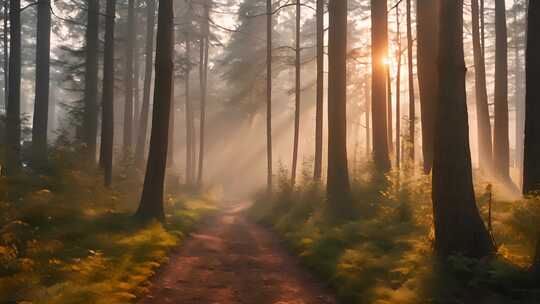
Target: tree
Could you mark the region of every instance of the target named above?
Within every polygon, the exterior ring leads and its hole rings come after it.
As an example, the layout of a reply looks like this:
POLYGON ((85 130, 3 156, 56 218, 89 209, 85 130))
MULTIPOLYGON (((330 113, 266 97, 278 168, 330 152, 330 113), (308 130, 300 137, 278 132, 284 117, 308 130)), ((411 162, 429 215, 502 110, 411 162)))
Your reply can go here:
POLYGON ((396 143, 395 147, 396 155, 396 167, 399 168, 401 159, 401 97, 401 87, 400 89, 401 81, 401 61, 402 63, 401 38, 399 13, 399 3, 396 8, 396 27, 397 35, 396 39, 397 43, 397 60, 396 83, 396 143))
POLYGON ((422 130, 422 143, 423 165, 424 173, 428 174, 431 170, 433 161, 433 148, 435 121, 435 115, 438 91, 438 73, 437 69, 438 55, 438 43, 439 14, 440 0, 418 0, 417 7, 417 64, 420 98, 420 103, 422 130))
POLYGON ((273 176, 272 169, 272 98, 272 25, 272 0, 266 0, 266 17, 267 21, 266 36, 266 73, 266 127, 267 149, 267 191, 269 194, 272 190, 272 180, 273 176))
POLYGON ((471 257, 482 257, 494 253, 494 246, 480 216, 476 205, 473 186, 469 142, 468 138, 469 134, 465 86, 465 68, 463 44, 463 0, 442 0, 440 19, 439 72, 440 86, 436 118, 432 185, 435 234, 435 249, 438 255, 444 257, 454 254, 461 254, 471 257))
POLYGON ((492 141, 491 126, 488 101, 486 82, 485 62, 484 55, 481 44, 480 28, 479 21, 480 16, 479 13, 478 0, 472 0, 471 10, 473 47, 475 72, 476 113, 478 140, 479 166, 486 173, 490 173, 492 169, 492 141))
POLYGON ((297 164, 298 154, 299 132, 300 128, 300 105, 301 99, 300 87, 301 83, 300 74, 301 70, 300 63, 300 29, 301 11, 301 7, 300 0, 296 0, 295 7, 296 7, 295 26, 295 110, 294 129, 293 150, 293 154, 291 172, 291 185, 294 186, 296 179, 297 164))
MULTIPOLYGON (((347 153, 346 94, 346 75, 347 31, 347 1, 330 1, 329 6, 329 44, 328 53, 329 57, 328 94, 328 154, 327 189, 327 197, 334 205, 334 209, 339 215, 344 215, 346 211, 346 204, 350 198, 350 187, 348 170, 347 153)), ((385 132, 383 134, 383 141, 386 142, 385 132)))
POLYGON ((540 89, 537 87, 540 79, 540 40, 537 32, 540 24, 540 3, 530 0, 529 4, 527 42, 526 57, 526 101, 524 150, 523 179, 523 193, 528 194, 534 192, 540 191, 540 156, 540 122, 539 117, 540 111, 540 89))
POLYGON ((84 102, 84 106, 83 123, 82 127, 83 131, 83 141, 86 145, 89 159, 94 163, 96 154, 97 136, 98 110, 98 49, 99 43, 98 39, 99 21, 99 0, 88 0, 88 18, 86 32, 86 50, 85 73, 84 102))
POLYGON ((188 3, 187 21, 188 27, 185 31, 185 54, 187 65, 186 63, 185 80, 185 103, 186 125, 186 185, 191 186, 193 185, 195 176, 194 169, 195 162, 194 125, 193 113, 191 101, 190 88, 191 57, 191 39, 190 32, 191 18, 190 20, 191 8, 190 3, 188 3))
POLYGON ((411 19, 411 0, 406 0, 406 9, 407 45, 408 71, 408 81, 409 103, 409 158, 413 163, 415 159, 415 129, 416 117, 414 87, 413 55, 413 47, 411 19))
POLYGON ((8 92, 9 83, 8 82, 8 74, 9 56, 9 52, 8 48, 9 48, 8 40, 9 30, 8 26, 9 12, 9 1, 3 1, 3 52, 4 86, 4 109, 7 109, 7 104, 9 99, 8 92))
POLYGON ((495 173, 497 177, 506 182, 510 182, 509 169, 509 146, 508 105, 508 86, 507 39, 507 32, 505 6, 505 0, 495 0, 495 26, 496 30, 495 47, 495 107, 494 134, 494 150, 493 157, 495 173))
POLYGON ((206 107, 207 97, 207 85, 208 79, 207 75, 208 67, 209 30, 209 20, 210 0, 206 0, 203 4, 203 8, 202 31, 200 41, 200 60, 199 65, 200 69, 199 71, 201 91, 200 119, 199 136, 199 152, 198 169, 197 184, 198 188, 202 187, 203 180, 204 166, 205 140, 206 107))
MULTIPOLYGON (((540 191, 540 160, 538 156, 540 152, 540 120, 538 119, 540 112, 540 89, 537 87, 540 80, 540 37, 538 31, 540 28, 540 2, 536 1, 529 1, 528 16, 528 24, 526 58, 526 101, 524 151, 523 178, 523 193, 528 194, 540 191)), ((533 261, 532 269, 537 277, 540 276, 540 236, 537 242, 535 257, 533 261)))
POLYGON ((145 159, 145 153, 146 141, 148 130, 148 120, 150 109, 150 92, 153 67, 153 56, 154 36, 155 14, 155 0, 146 0, 147 10, 147 25, 145 53, 145 73, 143 87, 143 97, 140 114, 139 123, 139 129, 137 135, 136 151, 135 158, 137 167, 142 167, 145 159))
POLYGON ((126 31, 127 29, 126 38, 127 36, 126 54, 126 66, 124 78, 125 92, 124 114, 123 139, 124 152, 128 154, 131 150, 133 133, 132 131, 133 125, 133 68, 135 32, 136 33, 134 15, 134 0, 128 0, 128 15, 126 31))
POLYGON ((51 14, 48 0, 39 0, 37 5, 38 13, 37 25, 36 58, 36 70, 35 93, 34 113, 33 117, 32 138, 32 162, 34 167, 39 167, 44 165, 47 159, 47 141, 48 123, 49 101, 49 87, 50 55, 50 41, 51 19, 51 14))
POLYGON ((382 172, 387 172, 390 168, 389 152, 387 138, 387 130, 386 105, 387 99, 386 92, 386 68, 384 64, 384 60, 387 55, 387 1, 371 0, 372 44, 372 103, 373 157, 377 168, 382 172))
POLYGON ((164 220, 163 196, 168 144, 169 119, 172 87, 173 65, 172 59, 173 49, 172 39, 173 31, 173 4, 172 0, 159 0, 155 71, 154 100, 154 109, 152 115, 152 126, 149 153, 143 189, 139 207, 136 213, 136 217, 145 221, 153 219, 164 220))
POLYGON ((320 181, 322 175, 322 164, 323 142, 323 125, 324 115, 323 111, 324 93, 324 0, 317 0, 316 5, 316 37, 317 51, 316 90, 316 128, 315 151, 314 180, 320 181))
POLYGON ((112 182, 113 154, 114 136, 114 61, 114 32, 115 24, 116 0, 107 0, 106 7, 105 39, 104 48, 102 100, 102 119, 100 164, 105 172, 105 185, 110 186, 112 182))
POLYGON ((8 80, 9 84, 8 89, 8 103, 6 117, 6 156, 5 171, 6 175, 11 176, 16 175, 20 169, 20 152, 21 130, 20 110, 21 66, 21 34, 20 11, 20 0, 10 0, 10 32, 9 71, 8 80))

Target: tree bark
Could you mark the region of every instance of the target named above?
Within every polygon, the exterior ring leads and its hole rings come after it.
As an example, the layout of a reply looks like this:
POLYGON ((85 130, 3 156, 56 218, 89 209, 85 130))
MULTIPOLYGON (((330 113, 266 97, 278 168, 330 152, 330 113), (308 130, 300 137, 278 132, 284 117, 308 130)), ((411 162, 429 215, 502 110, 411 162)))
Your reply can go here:
POLYGON ((114 134, 114 61, 114 36, 116 5, 116 0, 107 0, 106 9, 105 38, 103 67, 102 106, 102 119, 101 142, 101 150, 100 163, 105 173, 105 185, 110 186, 112 182, 113 156, 114 134))
POLYGON ((397 60, 396 83, 396 143, 395 147, 396 159, 396 167, 400 169, 401 155, 401 94, 401 89, 400 85, 401 79, 401 63, 402 59, 401 46, 401 35, 400 28, 399 9, 399 5, 396 9, 396 13, 397 43, 397 60))
MULTIPOLYGON (((525 83, 521 57, 520 56, 520 48, 519 37, 522 30, 526 30, 526 26, 518 26, 517 12, 517 8, 514 13, 514 21, 515 25, 514 32, 514 40, 515 74, 514 97, 516 115, 515 132, 515 150, 516 156, 515 161, 518 172, 518 176, 522 177, 523 171, 523 156, 524 134, 525 108, 525 100, 524 91, 525 93, 524 83, 525 83)), ((522 185, 522 179, 517 183, 522 185)))
POLYGON ((434 155, 432 185, 432 194, 434 214, 435 238, 435 249, 438 256, 445 257, 455 254, 462 254, 469 257, 479 258, 494 253, 494 246, 479 214, 476 204, 473 187, 469 140, 469 134, 465 87, 465 77, 466 69, 464 60, 463 41, 463 0, 442 0, 440 20, 439 72, 440 86, 436 118, 436 134, 434 144, 434 155))
MULTIPOLYGON (((523 194, 529 194, 540 191, 540 158, 537 156, 540 155, 540 121, 538 118, 540 114, 540 89, 538 85, 540 78, 540 35, 538 31, 540 28, 540 2, 536 1, 529 1, 528 16, 528 24, 526 58, 526 99, 524 150, 523 177, 523 194)), ((540 277, 540 235, 537 242, 535 257, 532 264, 532 269, 537 277, 540 277)))
POLYGON ((369 82, 368 77, 366 77, 364 85, 364 93, 365 103, 366 109, 365 107, 366 114, 365 112, 366 132, 366 156, 369 158, 371 155, 371 127, 371 123, 370 119, 371 111, 371 97, 370 86, 369 82))
POLYGON ((510 181, 509 170, 509 147, 508 104, 508 81, 507 77, 508 73, 507 54, 507 29, 506 25, 505 0, 495 0, 495 25, 496 29, 495 68, 495 110, 494 133, 494 153, 493 157, 495 172, 498 178, 506 182, 510 181))
POLYGON ((50 42, 51 14, 48 0, 39 0, 37 5, 38 13, 36 43, 36 72, 34 112, 32 130, 32 164, 34 168, 38 168, 46 164, 47 158, 47 141, 48 123, 49 101, 49 87, 50 55, 50 42))
POLYGON ((143 189, 139 207, 136 214, 138 218, 145 221, 153 219, 164 220, 164 210, 163 203, 164 183, 167 158, 170 109, 172 87, 173 65, 172 59, 173 49, 172 37, 173 33, 173 4, 172 0, 159 0, 156 57, 155 69, 156 73, 154 89, 154 110, 152 116, 152 124, 150 145, 147 168, 145 176, 143 189))
POLYGON ((414 165, 415 157, 415 135, 416 113, 415 104, 414 83, 413 60, 413 49, 411 11, 411 0, 406 0, 407 19, 406 24, 407 30, 407 46, 408 68, 408 81, 409 103, 409 150, 408 157, 414 165))
POLYGON ((133 77, 134 41, 135 31, 134 8, 134 0, 128 0, 128 12, 126 32, 127 41, 126 48, 126 64, 124 78, 125 97, 123 127, 123 145, 124 153, 130 153, 131 151, 133 131, 132 133, 133 123, 133 77))
MULTIPOLYGON (((346 112, 346 69, 347 35, 347 0, 341 1, 330 1, 329 6, 329 84, 328 92, 329 94, 328 111, 328 156, 327 189, 327 196, 337 214, 342 215, 346 215, 349 199, 350 201, 350 187, 347 156, 347 135, 346 112)), ((385 133, 383 133, 382 141, 386 142, 385 137, 385 133)), ((382 74, 384 78, 384 69, 382 74)), ((384 106, 384 98, 382 101, 384 106)), ((384 117, 384 110, 382 114, 384 117)))
POLYGON ((139 130, 137 136, 136 153, 135 158, 137 167, 143 167, 145 159, 145 153, 146 141, 148 130, 148 120, 150 109, 150 92, 153 67, 153 56, 154 36, 155 14, 155 0, 146 0, 147 6, 147 30, 146 35, 145 58, 145 72, 143 88, 143 97, 139 121, 139 130))
POLYGON ((301 11, 300 0, 296 0, 295 33, 295 111, 294 130, 293 149, 293 153, 291 171, 291 184, 294 188, 296 181, 296 177, 298 154, 299 135, 300 127, 300 105, 301 99, 300 87, 301 83, 300 74, 301 70, 300 63, 300 25, 301 11))
POLYGON ((479 22, 479 13, 478 0, 472 0, 472 4, 471 13, 473 46, 475 74, 476 112, 477 116, 476 118, 477 122, 479 165, 482 171, 488 174, 492 172, 492 140, 491 127, 486 82, 485 61, 482 49, 479 22))
POLYGON ((524 150, 523 177, 523 193, 526 194, 540 190, 540 153, 540 89, 538 86, 540 79, 540 39, 538 31, 540 28, 540 3, 536 1, 529 1, 528 25, 526 59, 526 100, 524 150))
POLYGON ((271 194, 273 185, 272 178, 273 180, 272 165, 273 162, 272 157, 272 28, 272 0, 266 0, 266 16, 267 20, 266 37, 267 42, 266 53, 266 96, 266 128, 267 150, 267 192, 271 194))
POLYGON ((192 186, 194 181, 194 133, 193 112, 191 103, 190 90, 190 74, 191 66, 190 61, 191 55, 191 44, 189 32, 189 28, 186 33, 186 56, 188 63, 185 79, 185 96, 186 118, 186 173, 185 171, 186 179, 186 186, 192 186))
POLYGON ((433 161, 433 149, 435 122, 435 118, 438 90, 438 74, 437 70, 438 62, 438 32, 440 23, 439 18, 439 14, 440 0, 418 0, 417 7, 417 62, 418 76, 420 95, 420 103, 422 130, 422 143, 423 165, 424 173, 428 175, 431 170, 433 161))
POLYGON ((386 69, 384 60, 387 55, 387 1, 371 0, 372 42, 372 103, 373 157, 376 166, 381 173, 387 172, 390 168, 389 151, 387 137, 387 130, 386 103, 387 99, 386 84, 386 69))
POLYGON ((174 138, 175 132, 175 120, 176 116, 175 112, 176 108, 175 103, 175 65, 176 67, 175 60, 175 55, 174 48, 176 36, 175 34, 175 30, 173 27, 172 41, 173 49, 172 60, 173 64, 172 71, 173 69, 172 76, 170 111, 169 123, 168 140, 167 165, 167 169, 171 168, 175 166, 175 142, 174 138))
POLYGON ((208 77, 207 78, 208 65, 209 32, 209 15, 210 5, 207 1, 204 5, 203 36, 201 37, 200 64, 201 99, 199 137, 199 154, 198 167, 197 186, 200 190, 203 184, 204 166, 205 140, 206 109, 207 95, 207 87, 208 77))
POLYGON ((391 77, 390 62, 387 62, 386 67, 386 77, 387 99, 386 111, 387 119, 387 131, 388 145, 389 153, 392 153, 394 141, 393 143, 393 129, 392 96, 392 82, 391 77))
POLYGON ((322 177, 322 165, 323 143, 323 133, 324 111, 323 109, 324 105, 324 0, 317 0, 316 5, 316 38, 317 48, 316 95, 316 128, 315 153, 314 176, 314 181, 320 181, 322 177))
MULTIPOLYGON (((83 127, 83 141, 86 145, 88 159, 95 163, 96 157, 97 135, 98 130, 97 126, 98 122, 98 63, 99 43, 98 39, 99 23, 99 0, 88 0, 88 19, 86 33, 86 50, 85 73, 84 104, 83 127)), ((47 10, 49 10, 48 3, 47 10)))
POLYGON ((7 176, 13 176, 20 172, 20 145, 21 135, 20 104, 21 100, 20 96, 21 80, 21 34, 20 11, 20 0, 10 0, 10 48, 8 85, 8 104, 6 116, 6 155, 5 172, 7 176))

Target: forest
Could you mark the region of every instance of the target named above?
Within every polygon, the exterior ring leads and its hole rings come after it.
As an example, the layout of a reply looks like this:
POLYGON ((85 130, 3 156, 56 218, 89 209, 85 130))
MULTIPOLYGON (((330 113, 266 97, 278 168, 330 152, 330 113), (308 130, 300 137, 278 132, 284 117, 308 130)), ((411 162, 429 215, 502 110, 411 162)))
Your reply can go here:
POLYGON ((207 304, 540 304, 540 1, 532 0, 1 0, 0 13, 0 304, 86 304, 170 303, 207 304))

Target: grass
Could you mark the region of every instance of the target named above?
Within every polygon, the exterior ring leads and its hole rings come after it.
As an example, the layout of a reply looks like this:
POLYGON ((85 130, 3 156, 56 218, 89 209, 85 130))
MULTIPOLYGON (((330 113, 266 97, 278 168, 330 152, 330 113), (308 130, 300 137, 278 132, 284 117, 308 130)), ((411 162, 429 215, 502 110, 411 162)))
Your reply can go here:
POLYGON ((117 171, 114 189, 105 188, 100 174, 89 166, 78 164, 76 153, 56 150, 51 157, 51 165, 46 174, 40 175, 24 173, 16 178, 0 178, 0 303, 130 303, 147 291, 148 281, 162 263, 166 261, 169 251, 178 246, 201 218, 216 209, 211 198, 191 196, 177 191, 175 187, 168 187, 166 203, 166 223, 153 222, 143 225, 131 217, 137 206, 141 185, 141 173, 126 166, 117 171))
MULTIPOLYGON (((371 178, 372 168, 368 163, 354 171, 352 184, 354 199, 350 206, 348 220, 332 218, 326 210, 333 207, 326 200, 321 185, 307 181, 293 189, 288 185, 286 172, 281 172, 280 189, 270 197, 264 194, 259 196, 249 213, 252 218, 271 227, 285 240, 291 251, 299 256, 303 264, 331 286, 343 303, 404 303, 540 303, 540 289, 525 270, 531 258, 533 241, 540 213, 540 200, 530 200, 514 202, 493 201, 493 221, 494 236, 499 246, 499 253, 494 259, 474 260, 457 255, 443 261, 434 256, 432 248, 433 237, 430 180, 419 173, 413 174, 409 171, 391 172, 383 179, 371 178)), ((478 205, 486 221, 488 204, 485 184, 477 178, 478 205)))

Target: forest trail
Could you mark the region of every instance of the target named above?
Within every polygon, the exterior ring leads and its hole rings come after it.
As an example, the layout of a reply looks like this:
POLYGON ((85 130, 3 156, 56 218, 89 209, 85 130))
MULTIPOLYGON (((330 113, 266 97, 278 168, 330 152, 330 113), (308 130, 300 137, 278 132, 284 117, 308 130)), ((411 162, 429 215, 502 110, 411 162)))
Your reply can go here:
POLYGON ((203 228, 185 241, 179 250, 172 255, 168 264, 164 266, 152 281, 149 293, 139 303, 161 303, 204 304, 208 303, 221 304, 335 304, 336 300, 323 285, 318 282, 298 264, 296 260, 284 250, 272 233, 259 226, 249 222, 241 213, 250 204, 244 203, 230 204, 221 212, 204 223, 203 228))

